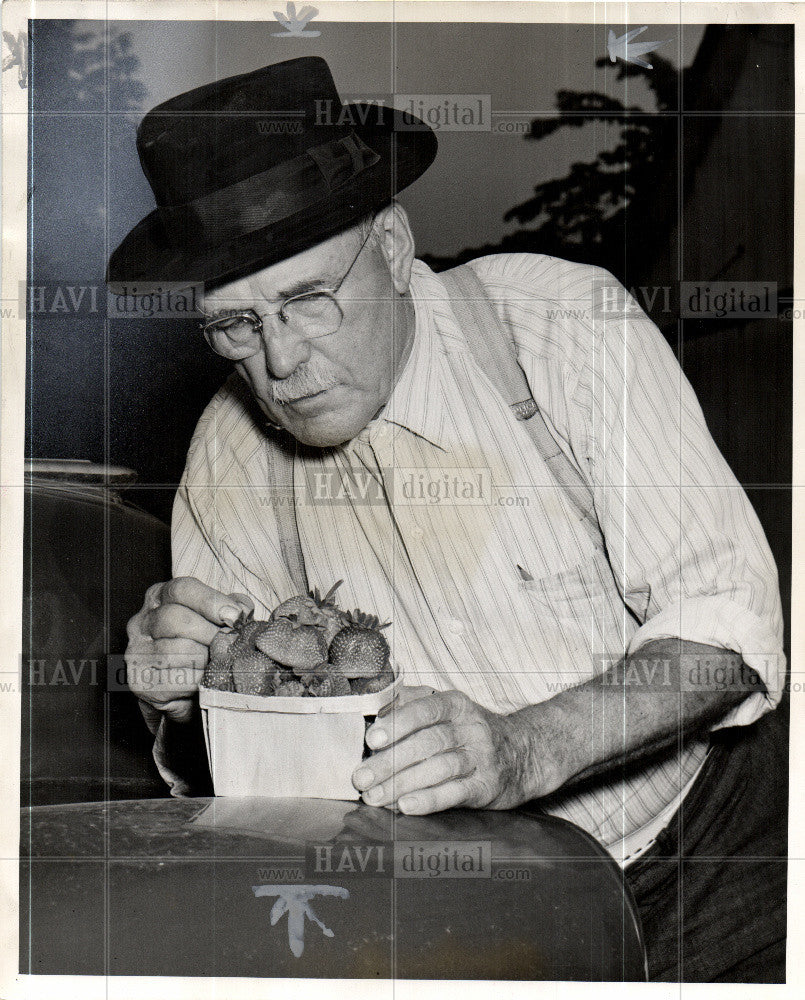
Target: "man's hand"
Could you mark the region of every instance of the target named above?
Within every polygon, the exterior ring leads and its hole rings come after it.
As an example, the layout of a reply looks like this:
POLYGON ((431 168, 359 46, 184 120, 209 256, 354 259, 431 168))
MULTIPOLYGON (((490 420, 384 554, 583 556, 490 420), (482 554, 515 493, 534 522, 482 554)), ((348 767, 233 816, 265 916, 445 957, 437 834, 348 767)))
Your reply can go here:
POLYGON ((191 577, 180 577, 149 587, 142 609, 130 619, 127 628, 129 642, 125 654, 128 686, 137 695, 144 718, 151 731, 156 733, 164 713, 177 721, 187 721, 192 717, 195 695, 209 656, 209 643, 222 626, 232 624, 244 608, 253 611, 253 602, 246 594, 224 594, 191 577))
POLYGON ((601 674, 541 702, 505 716, 490 712, 455 690, 438 693, 429 688, 402 688, 396 702, 367 730, 367 743, 376 753, 357 768, 352 780, 368 805, 396 807, 404 813, 420 815, 460 806, 505 810, 606 772, 625 763, 636 764, 677 752, 680 736, 700 735, 750 694, 764 694, 766 685, 736 652, 680 639, 659 639, 649 642, 601 674), (698 679, 704 665, 706 678, 724 677, 724 685, 698 679))
POLYGON ((458 691, 437 692, 427 687, 402 687, 396 701, 367 731, 367 743, 375 752, 352 776, 367 805, 396 807, 405 814, 421 815, 461 806, 481 808, 506 809, 520 804, 533 796, 532 788, 536 777, 533 761, 529 759, 527 734, 517 717, 498 714, 486 710, 458 691))

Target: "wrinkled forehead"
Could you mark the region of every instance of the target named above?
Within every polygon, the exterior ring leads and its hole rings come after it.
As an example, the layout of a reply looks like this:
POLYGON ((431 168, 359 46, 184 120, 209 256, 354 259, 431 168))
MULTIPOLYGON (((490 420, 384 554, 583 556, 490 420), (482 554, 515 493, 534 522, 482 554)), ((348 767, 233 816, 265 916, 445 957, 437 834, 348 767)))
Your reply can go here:
POLYGON ((360 233, 356 228, 340 234, 294 256, 230 282, 205 291, 202 296, 202 309, 208 315, 224 310, 249 308, 262 302, 280 302, 289 297, 322 288, 332 287, 341 277, 343 269, 349 264, 350 256, 359 245, 360 233))

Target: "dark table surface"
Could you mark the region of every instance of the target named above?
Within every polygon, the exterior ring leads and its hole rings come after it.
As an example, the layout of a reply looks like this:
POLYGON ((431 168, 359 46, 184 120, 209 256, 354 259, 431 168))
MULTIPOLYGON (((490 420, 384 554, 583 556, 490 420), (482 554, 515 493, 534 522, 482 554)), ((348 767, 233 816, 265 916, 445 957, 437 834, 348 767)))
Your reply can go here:
POLYGON ((406 817, 353 802, 219 798, 134 800, 34 807, 22 810, 20 971, 24 973, 284 977, 562 980, 643 980, 644 956, 638 919, 617 865, 592 838, 571 825, 527 810, 507 812, 453 811, 430 817, 406 817))

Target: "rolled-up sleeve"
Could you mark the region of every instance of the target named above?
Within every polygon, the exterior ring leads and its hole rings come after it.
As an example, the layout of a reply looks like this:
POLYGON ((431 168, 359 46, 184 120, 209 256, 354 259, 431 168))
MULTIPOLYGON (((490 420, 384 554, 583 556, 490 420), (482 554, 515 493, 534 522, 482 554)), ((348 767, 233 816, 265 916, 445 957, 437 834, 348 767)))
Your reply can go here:
MULTIPOLYGON (((777 570, 762 527, 746 495, 714 443, 694 393, 664 337, 633 300, 628 299, 630 310, 616 319, 594 314, 585 359, 574 391, 575 413, 583 415, 574 431, 593 480, 596 508, 607 544, 610 561, 626 603, 641 624, 631 638, 626 654, 632 654, 653 639, 676 638, 736 651, 758 675, 765 690, 747 685, 747 697, 712 728, 749 724, 780 702, 785 681, 785 659, 782 647, 783 624, 777 570)), ((683 684, 723 686, 728 679, 711 664, 683 664, 683 684)))

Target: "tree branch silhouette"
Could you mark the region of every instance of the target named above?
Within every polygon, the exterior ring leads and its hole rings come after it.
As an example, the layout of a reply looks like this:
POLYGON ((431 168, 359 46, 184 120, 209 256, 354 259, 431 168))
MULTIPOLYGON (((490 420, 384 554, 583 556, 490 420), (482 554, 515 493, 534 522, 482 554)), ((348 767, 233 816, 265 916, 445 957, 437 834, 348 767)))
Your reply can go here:
MULTIPOLYGON (((523 227, 504 237, 498 244, 464 250, 453 257, 424 257, 438 271, 483 254, 519 251, 548 254, 604 266, 616 274, 622 274, 624 257, 629 255, 626 243, 642 248, 654 238, 655 214, 635 211, 644 200, 655 199, 667 190, 669 166, 676 162, 677 116, 663 113, 677 109, 683 74, 667 59, 654 54, 654 69, 618 62, 617 79, 642 77, 654 96, 655 107, 647 110, 636 105, 627 105, 601 92, 561 90, 556 94, 557 115, 533 119, 524 141, 537 142, 566 128, 579 128, 598 121, 619 127, 616 145, 600 152, 592 163, 574 162, 565 176, 535 185, 532 196, 506 211, 502 219, 523 227)), ((606 56, 595 61, 598 67, 610 64, 606 56)))

